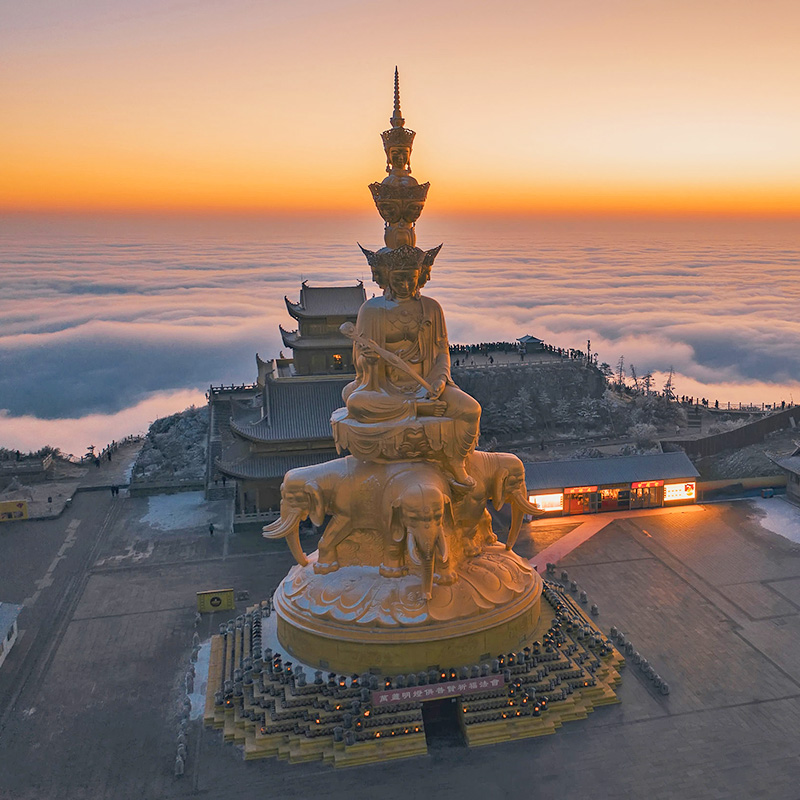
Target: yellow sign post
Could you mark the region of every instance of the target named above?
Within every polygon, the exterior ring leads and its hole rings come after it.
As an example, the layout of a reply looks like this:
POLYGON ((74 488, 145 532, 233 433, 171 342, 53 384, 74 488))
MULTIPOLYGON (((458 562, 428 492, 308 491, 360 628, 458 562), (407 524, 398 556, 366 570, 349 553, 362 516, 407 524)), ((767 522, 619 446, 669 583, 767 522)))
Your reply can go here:
POLYGON ((12 500, 10 501, 4 501, 0 502, 0 522, 5 521, 11 521, 28 519, 28 504, 27 500, 12 500))
POLYGON ((212 613, 216 611, 231 610, 235 609, 234 594, 234 589, 229 589, 205 591, 201 592, 197 592, 197 609, 199 613, 212 613))

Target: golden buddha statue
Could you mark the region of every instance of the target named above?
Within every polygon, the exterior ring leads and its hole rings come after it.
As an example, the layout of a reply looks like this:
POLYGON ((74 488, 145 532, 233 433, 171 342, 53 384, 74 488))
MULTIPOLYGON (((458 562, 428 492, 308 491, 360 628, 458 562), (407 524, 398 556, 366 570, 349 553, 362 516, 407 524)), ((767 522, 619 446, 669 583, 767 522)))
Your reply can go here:
POLYGON ((527 500, 523 465, 514 454, 477 452, 481 405, 452 382, 448 339, 443 308, 433 299, 421 294, 441 246, 425 251, 415 246, 415 223, 423 208, 429 184, 419 184, 409 173, 414 132, 405 128, 399 105, 399 82, 396 70, 392 127, 381 134, 387 161, 387 178, 369 187, 384 224, 384 247, 375 252, 362 248, 382 294, 362 304, 355 324, 346 322, 340 330, 353 340, 354 380, 343 389, 344 407, 332 412, 331 423, 336 448, 345 457, 288 471, 282 484, 280 518, 262 531, 267 538, 285 538, 297 562, 274 595, 279 640, 296 658, 342 671, 373 669, 409 671, 454 658, 470 664, 487 652, 506 652, 533 638, 538 623, 542 583, 529 563, 512 552, 524 514, 540 514, 527 500), (511 524, 506 545, 497 542, 487 505, 490 501, 496 509, 511 504, 511 524), (299 525, 307 519, 324 528, 317 551, 306 556, 300 544, 299 525))
POLYGON ((448 446, 440 448, 447 457, 447 466, 457 484, 470 488, 474 482, 466 471, 465 460, 478 443, 481 408, 477 401, 454 385, 450 373, 449 345, 443 311, 435 300, 419 294, 430 275, 432 263, 440 247, 427 252, 406 245, 392 250, 384 249, 376 253, 364 250, 373 272, 373 278, 383 290, 383 295, 366 301, 360 309, 353 337, 356 379, 343 389, 343 397, 350 417, 365 425, 411 422, 421 417, 438 417, 452 422, 448 446), (382 349, 395 357, 391 362, 380 354, 382 349))

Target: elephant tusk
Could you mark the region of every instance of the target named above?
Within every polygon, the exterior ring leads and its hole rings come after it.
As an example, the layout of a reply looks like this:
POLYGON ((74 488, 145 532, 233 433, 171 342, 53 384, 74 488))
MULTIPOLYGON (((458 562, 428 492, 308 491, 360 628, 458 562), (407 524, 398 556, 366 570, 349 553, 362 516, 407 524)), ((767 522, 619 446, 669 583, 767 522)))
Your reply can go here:
POLYGON ((285 538, 291 553, 300 566, 306 566, 308 561, 302 549, 299 538, 299 523, 304 518, 301 512, 293 510, 286 517, 282 516, 279 520, 264 527, 262 531, 262 537, 270 539, 276 539, 285 538))
POLYGON ((523 517, 523 509, 516 503, 512 502, 512 507, 511 524, 509 530, 506 546, 506 550, 512 550, 520 531, 523 517))
POLYGON ((545 511, 530 503, 524 491, 520 490, 514 492, 510 499, 513 505, 519 505, 526 514, 538 517, 544 515, 545 511))
POLYGON ((407 543, 409 558, 416 566, 422 564, 422 559, 418 551, 413 535, 409 532, 407 535, 407 543))
POLYGON ((263 527, 262 534, 264 538, 275 539, 283 538, 287 537, 293 528, 297 528, 301 519, 301 512, 294 510, 289 512, 286 516, 282 515, 279 519, 272 523, 263 527))

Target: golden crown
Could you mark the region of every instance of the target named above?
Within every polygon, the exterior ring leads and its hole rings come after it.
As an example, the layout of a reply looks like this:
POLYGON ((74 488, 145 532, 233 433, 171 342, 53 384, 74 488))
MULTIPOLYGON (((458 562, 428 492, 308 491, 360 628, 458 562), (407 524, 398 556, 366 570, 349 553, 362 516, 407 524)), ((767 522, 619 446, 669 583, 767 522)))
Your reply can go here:
POLYGON ((401 146, 411 148, 415 137, 415 132, 404 127, 405 120, 402 116, 400 106, 399 81, 399 76, 397 66, 395 70, 394 87, 394 105, 393 114, 390 120, 391 129, 384 131, 381 135, 385 151, 388 153, 389 148, 393 146, 401 146))

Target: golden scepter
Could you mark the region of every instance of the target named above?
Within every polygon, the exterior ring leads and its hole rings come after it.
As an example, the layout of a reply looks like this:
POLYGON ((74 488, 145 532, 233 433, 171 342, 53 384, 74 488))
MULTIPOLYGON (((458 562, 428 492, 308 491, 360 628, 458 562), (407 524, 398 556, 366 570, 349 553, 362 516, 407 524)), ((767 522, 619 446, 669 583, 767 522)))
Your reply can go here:
POLYGON ((412 367, 401 358, 393 353, 379 346, 375 341, 364 336, 358 333, 355 326, 352 322, 346 322, 338 328, 342 334, 356 343, 364 346, 368 346, 372 349, 390 365, 403 372, 412 378, 428 391, 429 395, 433 395, 433 390, 430 384, 415 372, 412 367))

